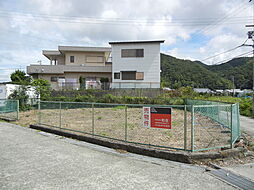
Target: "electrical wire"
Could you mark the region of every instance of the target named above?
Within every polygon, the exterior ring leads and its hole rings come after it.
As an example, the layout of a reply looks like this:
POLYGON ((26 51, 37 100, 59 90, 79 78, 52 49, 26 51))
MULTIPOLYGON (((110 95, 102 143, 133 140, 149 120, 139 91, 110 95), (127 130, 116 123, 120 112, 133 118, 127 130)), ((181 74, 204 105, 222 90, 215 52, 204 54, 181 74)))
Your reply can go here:
POLYGON ((213 23, 204 28, 197 32, 199 33, 203 33, 211 29, 211 25, 213 25, 213 27, 214 27, 219 24, 221 24, 227 19, 231 19, 229 18, 238 14, 242 11, 249 7, 249 4, 245 4, 245 1, 243 1, 239 6, 232 10, 227 14, 223 17, 219 19, 213 23))
POLYGON ((248 51, 250 52, 246 52, 238 55, 232 58, 228 58, 224 60, 214 63, 211 64, 213 65, 217 65, 227 62, 236 58, 239 58, 243 56, 251 55, 252 53, 252 51, 248 51))
POLYGON ((248 39, 248 37, 244 42, 244 43, 240 45, 225 51, 220 53, 206 58, 201 60, 201 62, 206 61, 207 60, 221 55, 235 50, 243 46, 244 46, 248 39))
POLYGON ((226 19, 230 19, 230 16, 232 19, 232 15, 235 16, 241 12, 242 11, 249 7, 249 3, 245 4, 247 2, 243 1, 241 4, 234 9, 230 11, 223 17, 219 19, 213 23, 206 26, 195 32, 195 34, 192 38, 193 41, 198 40, 199 40, 199 41, 204 39, 205 37, 206 36, 201 36, 198 34, 204 34, 208 31, 211 31, 215 29, 219 24, 221 25, 226 22, 225 21, 226 19))
MULTIPOLYGON (((84 17, 62 16, 51 15, 39 14, 31 14, 15 12, 8 13, 6 12, 0 11, 0 16, 3 17, 10 17, 14 19, 16 20, 14 21, 19 21, 23 22, 32 20, 41 21, 59 22, 76 23, 97 24, 123 25, 141 25, 143 24, 149 26, 149 25, 164 26, 180 26, 184 24, 186 26, 212 25, 215 22, 212 20, 202 20, 198 21, 194 20, 188 20, 184 21, 183 18, 181 22, 180 23, 180 19, 166 20, 165 19, 161 20, 149 19, 145 20, 135 19, 127 20, 129 19, 113 19, 84 17)), ((227 24, 237 24, 242 23, 246 21, 246 18, 250 20, 251 19, 248 15, 247 17, 243 17, 229 18, 232 19, 228 21, 227 24)))

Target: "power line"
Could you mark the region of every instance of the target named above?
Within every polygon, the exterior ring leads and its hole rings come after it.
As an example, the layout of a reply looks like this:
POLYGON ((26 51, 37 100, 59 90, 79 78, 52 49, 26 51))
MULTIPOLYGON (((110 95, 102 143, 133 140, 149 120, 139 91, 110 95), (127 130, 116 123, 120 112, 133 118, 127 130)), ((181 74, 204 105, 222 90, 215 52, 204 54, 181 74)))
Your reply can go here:
POLYGON ((213 65, 218 65, 229 61, 233 59, 242 57, 243 56, 247 56, 252 54, 252 51, 248 51, 250 52, 246 52, 238 55, 232 58, 228 58, 224 60, 211 64, 213 65))
MULTIPOLYGON (((207 25, 207 24, 212 25, 214 21, 212 20, 203 20, 201 19, 200 21, 186 20, 187 21, 182 20, 181 22, 177 21, 177 19, 170 20, 160 19, 162 20, 149 19, 145 20, 135 19, 115 19, 84 17, 62 16, 49 15, 41 14, 29 14, 25 13, 13 12, 12 13, 0 11, 0 16, 5 17, 10 17, 15 18, 16 21, 20 21, 22 22, 27 21, 23 19, 32 20, 36 19, 36 21, 41 21, 45 20, 53 22, 65 22, 76 23, 97 24, 105 24, 116 25, 137 24, 153 25, 155 24, 159 26, 161 25, 164 26, 180 26, 183 24, 188 26, 192 26, 207 25), (208 23, 211 22, 210 24, 208 23)), ((231 20, 227 23, 230 24, 237 24, 241 23, 247 20, 245 19, 250 17, 238 17, 236 18, 231 18, 231 20)))
MULTIPOLYGON (((230 16, 234 16, 238 14, 242 11, 249 7, 249 4, 244 1, 241 4, 234 9, 230 11, 223 17, 214 22, 213 25, 214 29, 218 24, 222 24, 224 20, 224 23, 226 19, 230 19, 230 16)), ((194 40, 200 39, 198 40, 204 39, 204 36, 200 36, 200 34, 198 37, 198 34, 204 33, 213 27, 212 26, 211 24, 201 29, 196 32, 194 37, 191 39, 194 40)))
POLYGON ((246 42, 248 39, 246 39, 243 44, 240 45, 233 48, 220 53, 206 58, 200 61, 203 62, 204 61, 218 56, 232 51, 244 46, 246 42))
MULTIPOLYGON (((232 10, 227 14, 223 17, 214 22, 213 25, 214 26, 218 25, 219 23, 222 24, 222 22, 226 20, 227 19, 228 19, 232 16, 234 16, 238 14, 242 11, 249 7, 249 6, 247 3, 245 6, 245 1, 243 1, 239 6, 232 10)), ((208 26, 200 30, 198 33, 201 33, 209 30, 210 28, 211 30, 211 25, 208 25, 208 26)))
MULTIPOLYGON (((159 19, 145 18, 139 19, 141 18, 113 18, 89 17, 71 16, 59 15, 55 15, 32 13, 16 12, 12 12, 8 11, 0 10, 0 14, 1 14, 4 16, 8 16, 8 15, 12 16, 16 15, 17 16, 33 17, 42 18, 48 18, 53 19, 51 18, 60 19, 65 19, 76 20, 76 19, 80 20, 84 20, 103 21, 111 21, 130 22, 145 22, 143 23, 152 22, 170 22, 175 20, 192 22, 196 21, 200 22, 201 21, 211 21, 221 19, 216 17, 212 18, 169 18, 159 19)), ((250 16, 234 17, 230 19, 240 20, 239 19, 251 18, 251 14, 250 16)))

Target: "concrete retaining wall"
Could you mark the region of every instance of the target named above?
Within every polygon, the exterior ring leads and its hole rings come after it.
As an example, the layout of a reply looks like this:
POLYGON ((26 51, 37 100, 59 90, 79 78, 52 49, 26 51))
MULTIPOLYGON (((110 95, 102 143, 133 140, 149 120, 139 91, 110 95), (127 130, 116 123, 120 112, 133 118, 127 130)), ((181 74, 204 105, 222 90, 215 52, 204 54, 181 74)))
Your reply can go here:
POLYGON ((197 161, 218 159, 222 158, 231 157, 241 156, 246 150, 242 148, 238 148, 225 150, 216 152, 190 152, 180 151, 160 150, 158 149, 145 147, 134 144, 118 141, 117 142, 113 142, 109 141, 109 139, 97 137, 95 136, 90 137, 88 136, 75 134, 68 131, 65 131, 38 125, 30 125, 30 129, 31 128, 51 133, 62 136, 79 140, 99 145, 111 148, 125 150, 129 152, 158 158, 169 160, 186 163, 194 163, 197 161))

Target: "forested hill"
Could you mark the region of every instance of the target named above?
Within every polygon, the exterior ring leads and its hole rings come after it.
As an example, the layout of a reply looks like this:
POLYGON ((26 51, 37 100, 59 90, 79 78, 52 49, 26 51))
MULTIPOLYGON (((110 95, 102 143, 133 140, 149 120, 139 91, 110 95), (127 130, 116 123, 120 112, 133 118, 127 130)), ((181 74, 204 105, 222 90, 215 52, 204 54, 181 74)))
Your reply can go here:
POLYGON ((244 57, 240 58, 236 58, 232 60, 222 64, 218 65, 209 66, 208 69, 218 74, 222 77, 223 77, 232 81, 233 76, 234 78, 236 88, 247 89, 252 89, 252 63, 253 65, 252 58, 250 57, 244 57))
POLYGON ((181 59, 176 58, 165 54, 161 54, 161 71, 162 69, 161 78, 164 86, 172 88, 176 88, 182 86, 192 86, 198 88, 223 89, 228 89, 233 87, 232 76, 234 76, 236 88, 247 88, 251 89, 252 83, 252 71, 251 58, 238 58, 222 64, 209 66, 202 63, 198 61, 193 61, 181 59))

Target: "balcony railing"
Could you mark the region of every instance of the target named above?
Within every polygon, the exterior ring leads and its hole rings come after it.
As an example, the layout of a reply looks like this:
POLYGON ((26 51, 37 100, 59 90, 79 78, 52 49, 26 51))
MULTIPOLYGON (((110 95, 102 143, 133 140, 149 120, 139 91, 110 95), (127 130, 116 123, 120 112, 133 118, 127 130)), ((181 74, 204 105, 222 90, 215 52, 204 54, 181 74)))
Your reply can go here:
POLYGON ((62 74, 65 72, 104 72, 102 73, 108 72, 112 72, 112 67, 111 65, 101 66, 96 66, 70 65, 31 65, 27 67, 27 73, 30 74, 44 74, 42 73, 49 74, 62 74))

